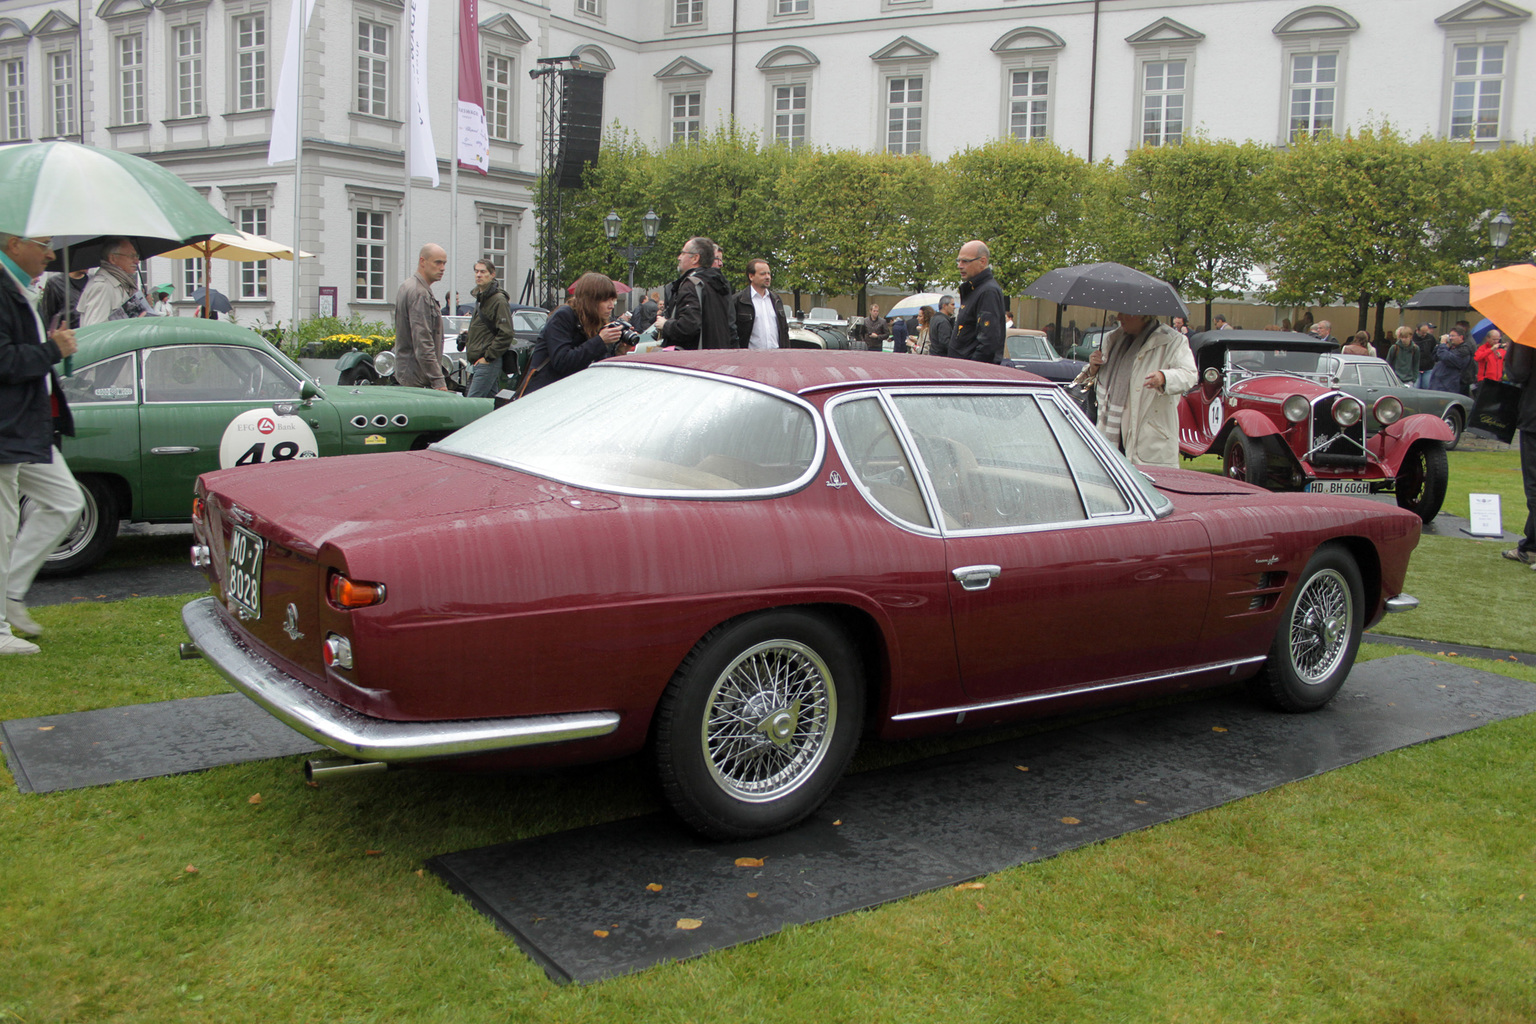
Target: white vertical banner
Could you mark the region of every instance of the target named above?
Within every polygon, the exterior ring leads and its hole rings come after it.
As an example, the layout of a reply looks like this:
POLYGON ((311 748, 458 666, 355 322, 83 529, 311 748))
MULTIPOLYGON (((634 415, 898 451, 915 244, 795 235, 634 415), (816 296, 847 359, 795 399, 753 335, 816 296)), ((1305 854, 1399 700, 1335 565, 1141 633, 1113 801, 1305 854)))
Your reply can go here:
POLYGON ((427 80, 428 9, 430 0, 411 0, 409 32, 410 114, 410 148, 411 156, 408 177, 429 178, 434 188, 440 184, 436 154, 430 125, 427 80))
MULTIPOLYGON (((298 108, 300 77, 303 72, 303 43, 316 0, 292 0, 289 25, 273 108, 272 129, 268 157, 268 165, 296 159, 300 117, 298 108)), ((293 244, 297 248, 299 243, 296 238, 293 244)))

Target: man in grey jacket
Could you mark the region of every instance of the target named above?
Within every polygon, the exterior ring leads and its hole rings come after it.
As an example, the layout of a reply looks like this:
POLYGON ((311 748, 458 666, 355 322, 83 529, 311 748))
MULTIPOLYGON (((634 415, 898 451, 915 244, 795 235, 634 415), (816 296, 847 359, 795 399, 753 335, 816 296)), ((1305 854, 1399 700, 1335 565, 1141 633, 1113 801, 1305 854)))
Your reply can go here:
POLYGON ((442 359, 444 340, 441 310, 430 287, 441 280, 445 273, 447 258, 445 250, 439 245, 428 243, 419 251, 418 271, 399 286, 395 301, 396 342, 393 350, 397 358, 396 379, 400 385, 447 390, 442 368, 442 359))

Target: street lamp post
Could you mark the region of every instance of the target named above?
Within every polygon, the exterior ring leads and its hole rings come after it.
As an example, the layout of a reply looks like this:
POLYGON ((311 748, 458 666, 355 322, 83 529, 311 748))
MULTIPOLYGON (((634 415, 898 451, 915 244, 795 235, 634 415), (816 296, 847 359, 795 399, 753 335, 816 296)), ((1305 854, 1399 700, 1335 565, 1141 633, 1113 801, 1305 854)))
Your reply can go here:
POLYGON ((1493 264, 1494 269, 1499 266, 1499 258, 1504 248, 1508 243, 1511 229, 1514 222, 1506 210, 1501 209, 1499 213, 1490 219, 1488 224, 1489 240, 1494 253, 1493 264))
POLYGON ((642 230, 647 243, 643 245, 618 245, 617 240, 622 224, 622 219, 616 210, 612 210, 603 220, 604 231, 612 249, 628 262, 628 283, 632 296, 626 304, 626 308, 633 308, 633 295, 635 271, 638 261, 653 249, 659 228, 660 218, 653 210, 649 210, 642 218, 642 230))

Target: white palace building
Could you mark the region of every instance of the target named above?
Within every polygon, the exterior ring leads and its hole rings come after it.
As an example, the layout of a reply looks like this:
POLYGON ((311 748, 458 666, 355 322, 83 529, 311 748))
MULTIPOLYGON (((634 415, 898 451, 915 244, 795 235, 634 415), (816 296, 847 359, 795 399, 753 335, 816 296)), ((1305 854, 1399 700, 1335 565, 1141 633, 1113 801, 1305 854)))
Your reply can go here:
MULTIPOLYGON (((430 0, 425 58, 429 113, 442 185, 404 178, 411 0, 317 0, 303 41, 302 162, 267 163, 276 95, 294 0, 0 0, 0 76, 4 89, 4 143, 63 138, 140 154, 175 170, 240 227, 299 245, 317 257, 301 262, 300 315, 316 313, 322 288, 335 290, 339 312, 384 319, 421 243, 457 240, 448 281, 468 299, 471 262, 483 252, 498 257, 514 295, 535 254, 532 188, 540 165, 540 88, 528 75, 542 57, 572 54, 607 73, 603 117, 658 143, 687 140, 733 118, 768 142, 947 156, 995 137, 1043 138, 1092 160, 1119 158, 1137 146, 1175 144, 1188 133, 1285 145, 1298 134, 1388 122, 1410 135, 1430 133, 1485 148, 1529 140, 1536 129, 1536 31, 1530 10, 1502 0, 1343 0, 1335 5, 1268 0, 479 0, 479 43, 490 143, 490 173, 460 171, 457 204, 450 202, 450 163, 457 109, 453 36, 460 0, 430 0)), ((230 296, 243 323, 287 321, 295 308, 290 264, 214 264, 211 283, 230 296)), ((152 281, 172 279, 184 300, 199 269, 151 260, 152 281)))

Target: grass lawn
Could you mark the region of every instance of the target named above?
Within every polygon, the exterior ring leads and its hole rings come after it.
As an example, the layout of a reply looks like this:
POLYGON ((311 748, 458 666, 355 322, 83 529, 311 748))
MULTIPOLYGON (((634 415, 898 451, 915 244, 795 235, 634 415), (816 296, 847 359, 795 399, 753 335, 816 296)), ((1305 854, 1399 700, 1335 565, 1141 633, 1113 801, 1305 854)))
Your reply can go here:
MULTIPOLYGON (((0 781, 0 1022, 321 1022, 928 1021, 1071 1022, 1215 1021, 1510 1022, 1536 1017, 1536 715, 1383 756, 1171 823, 988 877, 983 890, 944 890, 806 927, 695 960, 584 988, 558 988, 490 923, 421 868, 430 855, 645 813, 658 805, 638 761, 517 777, 469 777, 405 771, 309 788, 297 757, 44 796, 18 794, 8 773, 0 781)), ((177 660, 180 597, 36 609, 49 633, 43 655, 6 659, 0 671, 0 716, 7 719, 225 691, 208 665, 177 660)), ((1416 554, 1408 587, 1425 605, 1377 626, 1404 634, 1536 652, 1536 573, 1498 558, 1496 544, 1427 537, 1416 554)), ((1506 471, 1499 453, 1452 453, 1452 483, 1463 471, 1477 491, 1506 471)), ((928 752, 931 746, 867 744, 858 761, 865 766, 928 752)), ((1536 682, 1536 665, 1460 660, 1465 666, 1536 682)), ((1363 658, 1412 652, 1368 644, 1363 658)))

